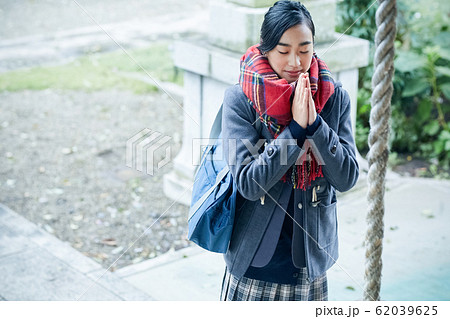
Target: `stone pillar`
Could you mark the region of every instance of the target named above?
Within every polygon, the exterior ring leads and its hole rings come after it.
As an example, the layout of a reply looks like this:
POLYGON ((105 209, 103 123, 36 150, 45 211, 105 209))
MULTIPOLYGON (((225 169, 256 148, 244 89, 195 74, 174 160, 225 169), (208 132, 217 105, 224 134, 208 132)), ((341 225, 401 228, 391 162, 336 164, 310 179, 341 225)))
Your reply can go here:
MULTIPOLYGON (((174 159, 174 170, 164 176, 164 192, 170 198, 189 206, 192 192, 185 190, 193 184, 194 172, 200 157, 200 148, 193 148, 193 138, 207 138, 216 113, 222 102, 225 89, 239 81, 239 59, 248 47, 259 42, 259 34, 264 15, 275 1, 267 0, 211 0, 210 5, 210 22, 208 35, 194 37, 178 41, 174 44, 174 60, 176 66, 185 70, 184 122, 183 145, 179 153, 174 159)), ((318 55, 327 63, 335 80, 340 80, 350 96, 352 105, 352 121, 355 128, 358 74, 358 68, 368 65, 369 51, 369 41, 334 33, 336 4, 334 0, 305 0, 303 2, 312 15, 316 28, 315 49, 318 55)))

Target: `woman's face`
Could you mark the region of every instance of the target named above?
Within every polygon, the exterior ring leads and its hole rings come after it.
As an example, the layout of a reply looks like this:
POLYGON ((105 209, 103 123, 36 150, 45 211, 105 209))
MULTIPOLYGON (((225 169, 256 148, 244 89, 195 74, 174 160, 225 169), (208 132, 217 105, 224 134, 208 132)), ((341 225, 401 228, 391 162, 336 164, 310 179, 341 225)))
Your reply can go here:
POLYGON ((280 39, 278 45, 270 51, 266 53, 268 61, 272 68, 278 75, 279 77, 284 79, 289 83, 296 81, 299 77, 301 73, 305 73, 309 70, 313 53, 313 39, 311 30, 305 25, 300 24, 287 29, 280 39))

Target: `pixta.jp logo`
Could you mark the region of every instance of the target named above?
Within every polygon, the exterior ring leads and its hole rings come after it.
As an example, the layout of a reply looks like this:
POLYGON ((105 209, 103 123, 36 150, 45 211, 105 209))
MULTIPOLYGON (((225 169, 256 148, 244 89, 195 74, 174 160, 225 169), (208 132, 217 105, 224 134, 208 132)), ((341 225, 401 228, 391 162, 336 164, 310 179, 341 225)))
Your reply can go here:
POLYGON ((153 176, 155 169, 155 162, 156 164, 156 169, 159 169, 171 161, 171 149, 170 145, 167 145, 169 141, 172 137, 164 135, 162 133, 145 128, 127 140, 126 147, 126 166, 148 174, 153 176), (165 145, 164 153, 161 157, 160 149, 165 145), (144 170, 144 166, 147 168, 144 170))

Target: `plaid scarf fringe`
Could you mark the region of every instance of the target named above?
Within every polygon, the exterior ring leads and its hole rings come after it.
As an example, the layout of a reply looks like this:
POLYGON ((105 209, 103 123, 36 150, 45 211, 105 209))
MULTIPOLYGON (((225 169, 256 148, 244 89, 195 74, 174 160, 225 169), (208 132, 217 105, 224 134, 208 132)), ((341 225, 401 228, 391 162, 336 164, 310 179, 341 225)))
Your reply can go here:
POLYGON ((305 161, 299 165, 293 165, 281 179, 284 182, 290 183, 294 189, 299 189, 306 190, 306 188, 310 187, 312 182, 319 177, 323 177, 322 166, 318 164, 313 155, 311 153, 311 160, 305 161))

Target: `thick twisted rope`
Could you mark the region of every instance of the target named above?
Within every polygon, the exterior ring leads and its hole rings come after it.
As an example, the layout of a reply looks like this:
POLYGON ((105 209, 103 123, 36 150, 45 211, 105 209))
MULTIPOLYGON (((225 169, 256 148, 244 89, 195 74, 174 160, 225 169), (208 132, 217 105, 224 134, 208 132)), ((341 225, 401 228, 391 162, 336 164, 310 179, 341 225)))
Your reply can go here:
POLYGON ((370 149, 367 157, 369 165, 368 178, 368 213, 366 218, 368 227, 365 240, 366 250, 366 260, 364 300, 379 300, 382 264, 382 247, 384 232, 384 195, 386 170, 389 151, 388 147, 390 104, 393 90, 392 81, 394 70, 393 66, 394 56, 394 41, 396 33, 396 17, 397 13, 396 0, 378 0, 379 4, 376 14, 377 31, 375 37, 376 51, 374 57, 374 74, 372 78, 372 90, 370 120, 370 131, 368 140, 370 149))

